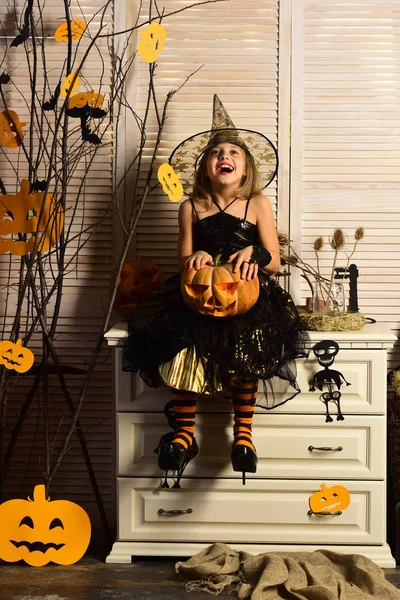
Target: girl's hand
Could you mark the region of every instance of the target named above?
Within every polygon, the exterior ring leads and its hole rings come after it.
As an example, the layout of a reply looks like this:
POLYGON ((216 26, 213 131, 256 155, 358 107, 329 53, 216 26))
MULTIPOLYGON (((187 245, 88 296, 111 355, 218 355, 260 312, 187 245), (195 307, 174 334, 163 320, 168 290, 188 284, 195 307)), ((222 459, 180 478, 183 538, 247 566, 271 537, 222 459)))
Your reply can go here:
POLYGON ((208 264, 210 265, 214 265, 213 259, 211 255, 204 251, 197 251, 186 260, 185 267, 186 270, 193 268, 196 270, 199 270, 208 264))
POLYGON ((257 277, 258 271, 258 263, 249 263, 253 250, 253 246, 248 246, 242 250, 235 253, 230 256, 228 260, 228 264, 236 260, 236 263, 234 269, 235 274, 241 267, 241 279, 245 279, 250 280, 257 277))

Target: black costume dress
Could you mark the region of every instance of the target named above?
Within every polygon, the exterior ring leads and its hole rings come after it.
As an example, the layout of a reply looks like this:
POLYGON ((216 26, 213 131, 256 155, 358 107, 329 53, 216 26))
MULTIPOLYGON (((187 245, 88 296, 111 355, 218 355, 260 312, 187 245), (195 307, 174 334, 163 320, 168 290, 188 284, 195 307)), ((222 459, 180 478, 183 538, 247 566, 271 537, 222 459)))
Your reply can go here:
MULTIPOLYGON (((124 350, 123 369, 137 371, 149 386, 156 387, 163 382, 175 388, 230 397, 229 390, 233 375, 250 376, 259 379, 263 384, 263 392, 258 404, 264 408, 273 408, 292 398, 300 392, 296 379, 296 368, 294 359, 306 355, 307 334, 299 330, 299 315, 291 297, 275 280, 259 270, 260 292, 256 303, 246 314, 230 317, 213 317, 192 312, 185 304, 181 295, 179 274, 172 276, 145 300, 135 308, 129 322, 129 334, 124 350)), ((221 262, 226 262, 231 254, 253 244, 260 244, 256 225, 247 220, 248 200, 244 217, 240 218, 226 212, 218 206, 219 212, 204 218, 198 219, 193 226, 193 239, 194 251, 203 250, 214 256, 222 254, 221 262)))

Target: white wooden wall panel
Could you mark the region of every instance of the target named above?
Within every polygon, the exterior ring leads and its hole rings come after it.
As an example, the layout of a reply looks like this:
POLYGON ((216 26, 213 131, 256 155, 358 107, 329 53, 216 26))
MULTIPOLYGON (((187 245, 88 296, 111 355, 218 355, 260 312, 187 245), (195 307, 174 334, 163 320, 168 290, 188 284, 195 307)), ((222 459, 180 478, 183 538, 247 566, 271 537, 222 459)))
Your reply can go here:
MULTIPOLYGON (((400 150, 398 144, 400 129, 400 37, 400 4, 396 2, 364 0, 344 2, 296 0, 295 10, 300 18, 293 20, 294 34, 293 68, 301 73, 293 88, 294 122, 297 135, 293 139, 293 149, 298 159, 292 162, 292 178, 300 183, 298 190, 300 197, 292 198, 292 235, 304 259, 315 264, 313 241, 320 236, 324 236, 325 246, 320 254, 322 267, 327 275, 332 265, 333 251, 327 242, 328 236, 339 226, 349 235, 350 248, 355 228, 365 227, 365 238, 359 244, 352 260, 359 268, 358 290, 360 310, 367 315, 387 323, 396 334, 400 334, 400 249, 398 203, 400 184, 400 150), (302 107, 296 114, 296 106, 302 107), (301 226, 298 217, 301 210, 301 226)), ((397 344, 389 357, 391 367, 400 364, 400 352, 397 344)), ((346 266, 345 255, 342 254, 337 266, 346 266)), ((310 295, 307 286, 303 283, 302 296, 310 295)))

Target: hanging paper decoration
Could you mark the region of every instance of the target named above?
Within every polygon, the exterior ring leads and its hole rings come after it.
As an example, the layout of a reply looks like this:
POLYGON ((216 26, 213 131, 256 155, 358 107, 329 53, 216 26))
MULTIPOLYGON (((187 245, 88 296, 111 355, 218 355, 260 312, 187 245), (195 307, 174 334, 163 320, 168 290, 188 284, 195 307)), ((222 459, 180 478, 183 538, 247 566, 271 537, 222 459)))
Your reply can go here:
POLYGON ((22 129, 26 124, 25 122, 20 122, 18 114, 12 110, 0 112, 0 141, 3 146, 10 148, 15 148, 19 147, 24 136, 24 133, 22 129))
POLYGON ((329 368, 333 363, 339 351, 339 346, 334 340, 323 340, 314 346, 313 351, 320 365, 324 367, 323 371, 318 371, 309 382, 310 386, 310 391, 315 391, 316 386, 322 392, 325 385, 329 389, 321 394, 321 400, 325 403, 326 411, 326 423, 334 421, 330 415, 328 403, 332 401, 337 405, 337 420, 344 420, 340 404, 341 395, 340 388, 344 382, 347 386, 352 385, 345 378, 341 372, 329 368))
POLYGON ((76 78, 73 84, 74 85, 71 85, 73 80, 75 76, 75 73, 71 72, 64 81, 61 87, 60 91, 61 95, 65 98, 70 90, 70 96, 75 93, 76 89, 78 86, 80 81, 80 77, 76 75, 76 78))
MULTIPOLYGON (((80 18, 76 18, 75 20, 70 22, 71 38, 72 40, 76 40, 80 39, 84 32, 87 26, 86 22, 78 20, 80 18)), ((54 36, 55 40, 61 42, 68 42, 68 27, 67 23, 62 23, 56 30, 54 36)))
POLYGON ((7 370, 14 370, 20 373, 25 373, 31 368, 34 362, 34 355, 30 349, 22 346, 22 340, 18 339, 16 343, 9 341, 0 341, 0 364, 4 365, 7 370))
POLYGON ((180 181, 180 174, 176 173, 171 165, 167 163, 163 163, 159 168, 157 173, 158 179, 162 186, 163 190, 168 196, 172 202, 176 202, 180 201, 183 195, 183 189, 182 185, 180 181))
POLYGON ((81 108, 87 105, 92 108, 97 108, 101 107, 104 100, 104 95, 101 94, 92 90, 89 92, 80 92, 70 97, 68 105, 70 109, 75 108, 81 108))
POLYGON ((22 256, 30 252, 34 247, 36 235, 39 239, 36 249, 40 252, 47 252, 56 242, 64 228, 64 213, 61 206, 53 195, 48 193, 44 200, 44 192, 30 193, 30 185, 28 180, 22 180, 20 192, 14 195, 6 194, 0 196, 0 255, 9 252, 17 256, 22 256), (41 213, 40 223, 38 217, 41 213))
POLYGON ((30 31, 30 23, 32 15, 33 7, 33 0, 27 0, 26 8, 24 14, 23 23, 21 29, 19 29, 19 33, 10 44, 10 47, 17 47, 29 39, 30 31))
POLYGON ((59 82, 55 90, 54 95, 50 96, 50 100, 43 103, 42 106, 43 110, 47 111, 52 110, 54 111, 56 107, 58 99, 60 95, 61 89, 61 82, 59 82))
POLYGON ((139 55, 143 60, 149 63, 153 63, 157 60, 158 56, 162 49, 166 38, 166 32, 163 26, 157 23, 151 23, 146 30, 140 30, 139 33, 143 36, 139 43, 138 49, 139 55))
POLYGON ((318 516, 324 516, 324 513, 337 513, 346 509, 350 504, 350 494, 347 488, 341 485, 335 485, 327 488, 323 482, 320 487, 321 489, 313 494, 312 495, 309 500, 310 512, 318 516))
POLYGON ((91 524, 88 516, 84 509, 77 504, 66 500, 50 501, 50 498, 46 498, 44 485, 36 485, 33 494, 33 500, 14 499, 0 504, 0 559, 9 562, 16 562, 22 560, 31 566, 40 567, 51 562, 62 565, 70 565, 78 561, 85 553, 89 544, 91 535, 91 524))

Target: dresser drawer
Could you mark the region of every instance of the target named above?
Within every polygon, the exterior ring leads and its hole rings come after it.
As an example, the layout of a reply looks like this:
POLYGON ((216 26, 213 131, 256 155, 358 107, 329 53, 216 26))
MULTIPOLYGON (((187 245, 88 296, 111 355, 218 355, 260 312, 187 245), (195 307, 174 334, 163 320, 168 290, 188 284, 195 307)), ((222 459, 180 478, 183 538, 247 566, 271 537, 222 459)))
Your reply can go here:
MULTIPOLYGON (((323 415, 283 415, 266 413, 254 415, 253 437, 259 459, 257 473, 251 477, 311 479, 385 479, 385 453, 382 444, 386 434, 385 416, 362 416, 346 415, 344 421, 326 423, 323 415), (332 448, 327 450, 319 448, 332 448)), ((119 413, 118 418, 119 448, 119 476, 159 476, 161 472, 157 464, 157 456, 154 452, 163 433, 170 431, 163 414, 145 413, 119 413)), ((199 446, 199 454, 186 468, 184 477, 231 477, 240 478, 242 474, 233 472, 230 459, 232 440, 233 414, 228 413, 221 415, 201 413, 197 415, 195 435, 199 446)))
MULTIPOLYGON (((351 494, 351 504, 339 515, 319 517, 309 515, 309 497, 320 488, 316 481, 248 480, 245 487, 238 481, 227 480, 187 479, 181 489, 161 489, 157 478, 119 478, 119 540, 133 540, 195 542, 223 542, 335 544, 380 544, 384 538, 385 491, 383 482, 349 482, 345 483, 351 494), (177 514, 159 511, 191 511, 184 514, 177 514)), ((328 485, 340 485, 345 482, 336 480, 328 485)))

